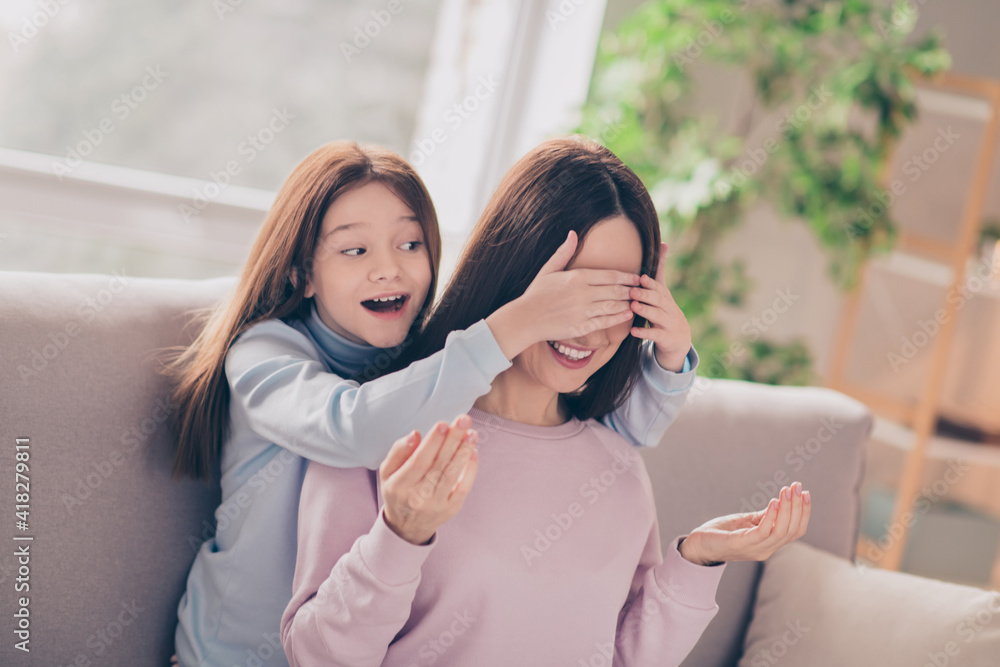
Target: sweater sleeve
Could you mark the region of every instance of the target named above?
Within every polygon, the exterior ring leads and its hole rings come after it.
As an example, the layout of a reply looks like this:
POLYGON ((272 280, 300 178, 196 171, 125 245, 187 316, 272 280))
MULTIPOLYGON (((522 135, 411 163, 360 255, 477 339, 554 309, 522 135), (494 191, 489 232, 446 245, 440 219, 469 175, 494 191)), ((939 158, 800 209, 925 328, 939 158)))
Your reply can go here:
POLYGON ((613 412, 598 418, 599 422, 618 433, 635 447, 651 447, 659 444, 667 430, 678 414, 694 381, 699 361, 697 353, 693 347, 689 350, 682 372, 677 373, 663 368, 656 359, 653 342, 648 340, 642 342, 641 355, 642 373, 628 400, 613 412))
POLYGON ((281 641, 291 667, 334 666, 357 667, 376 667, 381 664, 390 644, 409 618, 411 605, 421 578, 421 567, 438 539, 436 535, 429 544, 418 546, 405 541, 389 528, 374 501, 374 472, 361 469, 345 470, 309 463, 301 495, 298 528, 298 552, 291 599, 281 619, 281 641))
POLYGON ((304 334, 278 320, 268 320, 247 330, 233 345, 226 357, 225 368, 234 410, 240 410, 250 429, 261 437, 311 461, 344 468, 363 466, 375 470, 396 440, 414 429, 424 433, 440 420, 450 420, 470 409, 478 397, 489 392, 495 376, 512 365, 503 353, 485 320, 480 320, 467 329, 450 332, 443 349, 399 371, 362 384, 329 372, 312 343, 304 334))
POLYGON ((680 665, 693 648, 718 610, 715 596, 725 565, 701 566, 684 559, 676 548, 682 536, 673 539, 664 558, 661 554, 658 528, 655 520, 638 566, 629 597, 619 616, 613 665, 617 667, 629 667, 655 664, 664 667, 680 665))

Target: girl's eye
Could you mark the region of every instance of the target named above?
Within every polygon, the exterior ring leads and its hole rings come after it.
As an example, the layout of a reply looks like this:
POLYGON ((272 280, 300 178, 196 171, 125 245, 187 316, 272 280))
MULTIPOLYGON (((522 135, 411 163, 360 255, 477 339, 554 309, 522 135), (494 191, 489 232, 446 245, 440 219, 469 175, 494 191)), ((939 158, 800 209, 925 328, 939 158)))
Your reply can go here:
MULTIPOLYGON (((342 251, 342 254, 355 257, 367 251, 363 248, 351 248, 342 251)), ((420 241, 414 241, 403 244, 405 246, 414 246, 409 250, 416 250, 420 246, 424 244, 420 241)))

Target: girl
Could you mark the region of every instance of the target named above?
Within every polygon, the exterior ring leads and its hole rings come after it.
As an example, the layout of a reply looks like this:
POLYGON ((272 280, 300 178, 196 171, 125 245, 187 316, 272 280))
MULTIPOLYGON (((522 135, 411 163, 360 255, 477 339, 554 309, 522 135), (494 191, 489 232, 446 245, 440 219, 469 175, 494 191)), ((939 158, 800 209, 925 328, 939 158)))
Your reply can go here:
MULTIPOLYGON (((649 479, 640 458, 626 440, 593 418, 603 406, 614 404, 640 371, 630 360, 642 341, 630 336, 631 320, 608 327, 582 331, 554 346, 543 340, 521 351, 468 412, 449 424, 441 423, 421 441, 418 432, 397 441, 377 473, 309 464, 300 501, 299 542, 293 597, 282 618, 282 642, 292 665, 406 666, 413 665, 610 665, 677 665, 684 659, 718 609, 713 598, 726 560, 763 559, 805 531, 809 513, 808 493, 796 482, 760 513, 722 517, 674 540, 663 558, 649 479), (579 360, 567 359, 566 350, 583 350, 579 360)), ((441 347, 444 335, 490 315, 518 298, 545 254, 572 228, 583 240, 570 268, 643 273, 658 264, 658 221, 650 199, 638 178, 605 148, 583 141, 563 139, 544 143, 517 163, 504 179, 479 222, 443 299, 413 348, 425 351, 441 347), (564 179, 574 197, 551 199, 543 195, 556 178, 564 179), (464 287, 461 301, 448 298, 458 286, 464 287)))
MULTIPOLYGON (((436 421, 466 412, 522 351, 542 341, 558 341, 632 320, 630 289, 640 283, 637 273, 614 270, 564 269, 577 247, 571 233, 516 300, 450 334, 437 351, 386 375, 382 371, 402 355, 423 321, 435 291, 441 244, 433 205, 420 178, 401 158, 383 149, 337 141, 307 156, 283 185, 254 244, 231 301, 217 310, 194 343, 175 363, 178 444, 174 474, 208 478, 221 468, 222 502, 216 512, 217 531, 197 552, 178 610, 176 649, 181 665, 285 665, 277 630, 291 594, 300 489, 308 460, 336 467, 379 467, 393 441, 413 429, 425 430, 436 421)), ((635 445, 657 443, 681 406, 697 365, 686 321, 674 304, 657 308, 649 342, 630 361, 642 374, 628 403, 608 406, 602 422, 635 445)))

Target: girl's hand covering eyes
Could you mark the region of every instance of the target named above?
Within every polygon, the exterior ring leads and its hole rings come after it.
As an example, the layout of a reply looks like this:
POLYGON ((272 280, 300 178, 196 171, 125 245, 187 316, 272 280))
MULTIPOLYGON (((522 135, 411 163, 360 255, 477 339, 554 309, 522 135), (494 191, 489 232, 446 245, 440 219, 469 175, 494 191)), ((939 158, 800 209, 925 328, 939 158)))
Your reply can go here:
POLYGON ((680 542, 678 549, 684 558, 699 565, 709 565, 721 562, 742 560, 759 561, 765 560, 783 546, 803 536, 807 529, 811 507, 810 493, 802 490, 802 484, 794 481, 791 486, 783 487, 778 499, 772 499, 765 509, 757 512, 734 514, 712 519, 696 529, 680 542))
POLYGON ((541 268, 523 294, 500 308, 486 319, 507 358, 511 359, 535 343, 580 338, 593 331, 618 325, 634 319, 635 315, 630 308, 630 288, 639 285, 639 276, 611 269, 565 269, 577 248, 578 239, 575 232, 570 232, 567 239, 541 268))
POLYGON ((465 414, 457 416, 452 425, 440 421, 422 441, 418 431, 396 441, 379 469, 384 505, 383 510, 387 525, 402 538, 414 544, 420 545, 428 543, 434 535, 438 527, 454 516, 461 508, 474 480, 478 463, 476 447, 478 432, 470 429, 471 419, 465 414))
POLYGON ((653 341, 657 360, 661 367, 679 373, 683 368, 685 359, 692 345, 691 329, 682 311, 677 305, 665 283, 665 268, 668 245, 662 242, 659 259, 659 263, 655 280, 646 275, 641 276, 640 286, 630 289, 631 310, 649 321, 650 326, 646 328, 633 327, 630 332, 633 336, 653 341))

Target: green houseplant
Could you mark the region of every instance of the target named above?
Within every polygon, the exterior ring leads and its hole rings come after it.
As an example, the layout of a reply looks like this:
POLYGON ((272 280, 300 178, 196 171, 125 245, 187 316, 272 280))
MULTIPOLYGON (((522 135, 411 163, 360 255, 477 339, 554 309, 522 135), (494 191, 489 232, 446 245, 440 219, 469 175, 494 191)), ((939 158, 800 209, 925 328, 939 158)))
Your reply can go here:
POLYGON ((717 321, 719 304, 741 305, 751 286, 741 261, 722 266, 715 258, 716 243, 760 201, 768 201, 781 216, 806 222, 828 256, 830 276, 844 289, 852 286, 866 257, 891 247, 895 233, 880 180, 896 139, 916 115, 914 75, 928 76, 948 68, 951 60, 935 34, 918 41, 907 40, 917 20, 914 2, 899 2, 891 7, 865 0, 787 0, 765 3, 742 0, 650 0, 601 40, 590 92, 577 131, 598 138, 630 165, 651 189, 671 251, 669 283, 676 300, 689 318, 706 375, 797 385, 813 381, 811 354, 802 342, 771 342, 752 329, 734 340, 717 321), (750 113, 740 133, 722 134, 716 122, 691 108, 697 72, 718 66, 738 69, 752 80, 754 94, 752 113, 775 115, 780 121, 764 140, 749 144, 750 113))

